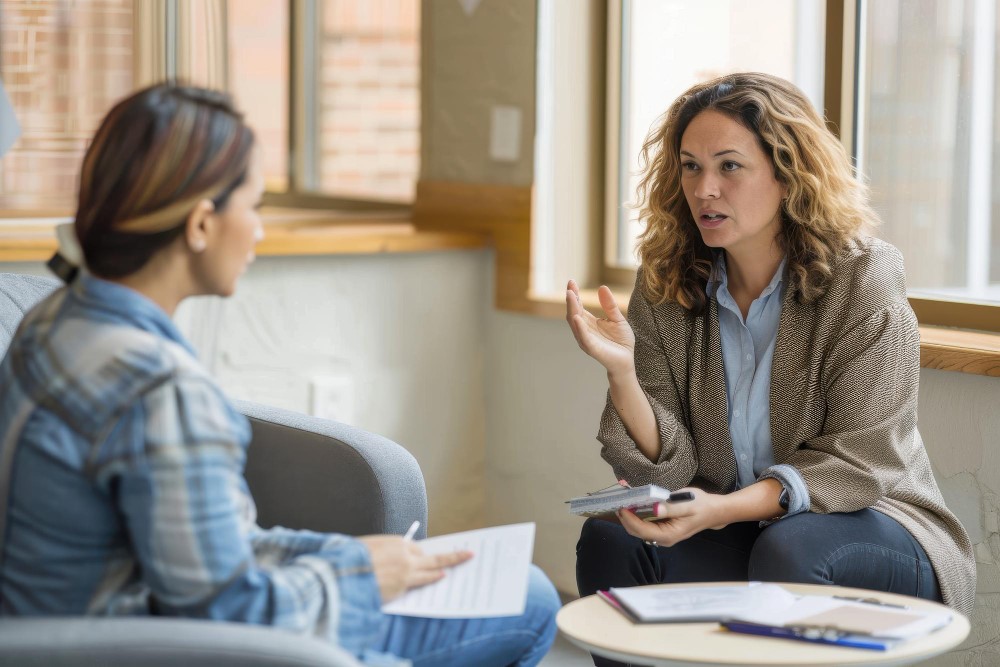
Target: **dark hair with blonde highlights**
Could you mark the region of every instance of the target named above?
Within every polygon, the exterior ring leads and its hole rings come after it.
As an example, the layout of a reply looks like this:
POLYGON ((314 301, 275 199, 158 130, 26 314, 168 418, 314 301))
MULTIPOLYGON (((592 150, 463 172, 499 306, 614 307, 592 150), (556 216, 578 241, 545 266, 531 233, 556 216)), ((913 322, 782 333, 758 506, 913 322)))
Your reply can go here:
POLYGON ((103 120, 86 153, 81 172, 75 230, 89 270, 99 277, 119 278, 141 269, 156 252, 170 244, 183 233, 187 219, 200 200, 211 200, 217 212, 223 210, 231 193, 245 181, 255 137, 226 93, 168 82, 143 89, 116 104, 103 120))
POLYGON ((642 150, 643 175, 638 190, 640 217, 647 225, 637 244, 642 266, 642 289, 647 299, 654 303, 674 301, 693 314, 703 314, 707 304, 705 289, 714 262, 714 251, 704 244, 681 187, 680 143, 684 133, 694 117, 710 109, 725 114, 752 132, 774 165, 776 179, 788 189, 781 211, 781 228, 777 240, 786 254, 789 286, 800 301, 810 303, 823 295, 832 275, 834 261, 847 245, 878 220, 867 202, 867 188, 855 178, 851 162, 841 143, 828 129, 805 95, 794 85, 778 77, 760 73, 736 73, 693 86, 671 105, 659 126, 648 135, 642 150))

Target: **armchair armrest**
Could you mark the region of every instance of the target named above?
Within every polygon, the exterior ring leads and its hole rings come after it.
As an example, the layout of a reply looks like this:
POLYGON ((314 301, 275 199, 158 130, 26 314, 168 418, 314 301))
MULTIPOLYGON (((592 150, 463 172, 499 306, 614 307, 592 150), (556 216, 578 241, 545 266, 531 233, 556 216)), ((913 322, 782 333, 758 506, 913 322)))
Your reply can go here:
POLYGON ((0 625, 0 663, 29 667, 131 667, 138 664, 147 667, 297 667, 362 667, 352 656, 320 639, 271 628, 234 623, 158 618, 4 618, 0 625))
POLYGON ((414 520, 422 521, 418 537, 426 535, 427 501, 423 477, 416 459, 401 446, 386 438, 343 424, 251 402, 237 401, 235 406, 251 420, 253 432, 245 474, 258 507, 260 526, 277 526, 358 535, 378 533, 404 534, 414 520))

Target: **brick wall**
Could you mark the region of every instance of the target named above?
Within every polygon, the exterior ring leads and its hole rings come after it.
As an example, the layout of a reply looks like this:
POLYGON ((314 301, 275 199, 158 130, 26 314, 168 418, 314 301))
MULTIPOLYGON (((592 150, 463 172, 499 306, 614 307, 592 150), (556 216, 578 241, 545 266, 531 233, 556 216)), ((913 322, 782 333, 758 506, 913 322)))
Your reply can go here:
MULTIPOLYGON (((22 125, 22 137, 0 164, 0 209, 39 208, 71 209, 75 203, 78 170, 88 139, 110 106, 133 89, 133 0, 0 0, 0 73, 22 125)), ((344 197, 412 201, 419 167, 419 0, 323 0, 319 102, 319 179, 321 192, 344 197)), ((233 48, 229 56, 243 67, 234 78, 249 84, 243 88, 267 90, 266 100, 253 98, 246 89, 237 91, 253 123, 257 120, 269 167, 269 186, 282 187, 288 122, 283 111, 287 94, 287 24, 277 21, 268 26, 230 26, 234 38, 244 37, 254 48, 233 48), (261 40, 260 29, 275 39, 261 40), (259 66, 266 56, 268 68, 259 66)), ((281 0, 255 3, 285 14, 288 10, 281 0)))
POLYGON ((87 141, 112 103, 130 91, 133 86, 132 28, 132 0, 89 0, 83 3, 64 0, 0 0, 0 71, 23 133, 12 151, 0 161, 0 209, 72 209, 75 205, 78 172, 87 141))
POLYGON ((412 200, 419 167, 420 100, 419 95, 419 0, 326 0, 322 5, 323 36, 321 58, 320 125, 320 182, 324 192, 346 197, 412 200))

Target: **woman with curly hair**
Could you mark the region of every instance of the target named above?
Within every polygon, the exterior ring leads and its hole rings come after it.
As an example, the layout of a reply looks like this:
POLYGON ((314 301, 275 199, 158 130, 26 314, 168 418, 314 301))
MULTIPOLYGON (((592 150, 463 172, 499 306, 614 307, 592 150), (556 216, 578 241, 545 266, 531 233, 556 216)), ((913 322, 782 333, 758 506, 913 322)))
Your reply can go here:
POLYGON ((598 434, 604 458, 623 482, 692 490, 694 501, 659 505, 657 522, 644 522, 629 512, 619 513, 620 524, 593 519, 586 522, 578 545, 577 576, 581 595, 612 586, 695 581, 758 580, 837 584, 939 599, 968 614, 974 597, 975 571, 968 534, 945 506, 916 425, 919 354, 918 324, 907 301, 901 255, 895 248, 866 234, 878 222, 846 153, 800 90, 786 81, 763 73, 732 74, 692 87, 675 101, 643 147, 644 175, 638 191, 645 228, 639 244, 641 264, 625 320, 607 286, 598 291, 605 317, 598 319, 583 309, 573 280, 567 288, 567 318, 580 347, 606 368, 611 389, 598 434))

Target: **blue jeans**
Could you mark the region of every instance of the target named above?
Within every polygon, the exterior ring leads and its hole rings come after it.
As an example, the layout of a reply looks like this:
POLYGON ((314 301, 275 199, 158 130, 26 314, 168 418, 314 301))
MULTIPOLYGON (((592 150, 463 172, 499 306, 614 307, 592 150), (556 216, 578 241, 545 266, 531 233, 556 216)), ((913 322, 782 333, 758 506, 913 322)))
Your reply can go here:
MULTIPOLYGON (((928 557, 917 541, 895 520, 871 508, 851 513, 817 514, 806 512, 782 519, 762 528, 755 522, 732 524, 721 530, 705 530, 672 547, 653 547, 630 535, 618 524, 591 518, 585 523, 577 547, 577 579, 580 595, 588 595, 603 589, 647 584, 728 581, 761 581, 830 584, 903 594, 939 601, 941 596, 936 577, 928 557)), ((595 657, 595 666, 620 664, 595 657)))
POLYGON ((434 619, 390 616, 379 643, 375 648, 412 661, 414 667, 505 667, 509 666, 532 667, 538 664, 549 650, 556 633, 555 614, 560 607, 560 600, 553 585, 537 567, 531 566, 525 613, 517 617, 466 619, 434 619))

